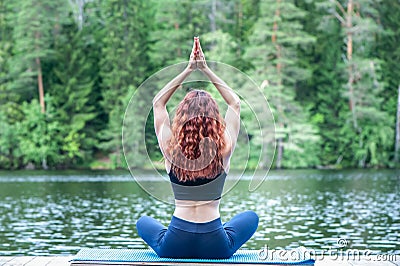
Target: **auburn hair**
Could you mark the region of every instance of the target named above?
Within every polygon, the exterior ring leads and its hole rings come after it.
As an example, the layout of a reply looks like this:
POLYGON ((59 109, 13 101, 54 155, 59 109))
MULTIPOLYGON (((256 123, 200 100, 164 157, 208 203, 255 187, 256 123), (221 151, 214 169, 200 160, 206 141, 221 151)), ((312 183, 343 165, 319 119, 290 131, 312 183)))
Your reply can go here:
POLYGON ((170 157, 171 165, 171 172, 181 181, 194 180, 200 178, 206 178, 211 179, 217 176, 223 169, 222 152, 225 146, 224 134, 225 126, 225 121, 221 116, 216 102, 208 92, 201 90, 192 90, 186 94, 183 100, 179 103, 171 126, 172 134, 169 144, 167 148, 167 153, 170 157))

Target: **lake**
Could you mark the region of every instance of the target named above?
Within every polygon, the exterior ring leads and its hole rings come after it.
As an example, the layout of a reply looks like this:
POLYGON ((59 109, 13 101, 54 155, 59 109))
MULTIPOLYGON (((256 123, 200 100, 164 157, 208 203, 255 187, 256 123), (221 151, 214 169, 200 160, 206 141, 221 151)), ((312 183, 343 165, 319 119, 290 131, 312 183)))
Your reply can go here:
MULTIPOLYGON (((272 249, 284 248, 288 249, 302 246, 319 251, 333 249, 368 249, 375 253, 391 253, 400 254, 400 211, 400 170, 343 170, 339 171, 323 170, 270 171, 267 178, 258 189, 252 192, 248 190, 250 178, 245 175, 238 182, 232 183, 231 188, 222 198, 220 211, 223 221, 244 210, 254 210, 260 217, 259 227, 253 238, 244 245, 244 249, 260 249, 266 246, 272 249)), ((151 215, 167 225, 173 211, 173 205, 148 195, 127 172, 115 171, 18 171, 14 172, 0 172, 0 255, 39 255, 74 254, 82 247, 113 248, 148 248, 137 235, 135 223, 141 215, 151 215)), ((169 184, 146 172, 141 172, 137 174, 149 178, 144 181, 161 191, 169 191, 169 184)), ((234 171, 230 175, 235 176, 234 171)))

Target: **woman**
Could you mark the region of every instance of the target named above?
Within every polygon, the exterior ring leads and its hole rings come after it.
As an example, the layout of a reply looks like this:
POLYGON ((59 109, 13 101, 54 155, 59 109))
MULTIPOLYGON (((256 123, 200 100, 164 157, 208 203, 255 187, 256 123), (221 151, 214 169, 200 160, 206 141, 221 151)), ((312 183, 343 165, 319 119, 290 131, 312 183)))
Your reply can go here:
POLYGON ((216 75, 207 65, 199 41, 196 37, 187 68, 164 87, 153 99, 154 125, 160 148, 164 156, 166 170, 170 178, 175 198, 175 210, 170 224, 167 228, 153 218, 146 216, 140 218, 136 224, 139 236, 161 257, 178 258, 228 258, 236 252, 256 231, 258 224, 258 217, 253 211, 246 211, 235 216, 229 221, 222 224, 219 211, 220 199, 226 175, 229 171, 231 154, 234 150, 240 126, 240 99, 229 86, 216 75), (212 82, 228 105, 228 109, 224 120, 220 115, 218 105, 208 92, 200 90, 189 91, 179 105, 171 126, 166 107, 167 102, 185 79, 196 69, 202 71, 208 79, 212 82))

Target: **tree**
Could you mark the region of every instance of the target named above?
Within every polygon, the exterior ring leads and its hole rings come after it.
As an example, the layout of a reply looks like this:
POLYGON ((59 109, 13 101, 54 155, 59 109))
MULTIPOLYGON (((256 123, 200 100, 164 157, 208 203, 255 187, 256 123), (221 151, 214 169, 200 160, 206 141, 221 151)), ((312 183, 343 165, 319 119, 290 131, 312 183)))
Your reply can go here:
POLYGON ((63 139, 62 151, 65 156, 64 165, 75 164, 82 163, 83 159, 89 159, 96 144, 96 132, 87 125, 96 118, 95 107, 97 103, 91 99, 98 97, 98 93, 94 86, 98 73, 94 72, 96 65, 95 61, 89 57, 92 53, 91 36, 86 29, 79 30, 71 17, 68 23, 64 24, 59 36, 55 40, 55 52, 56 61, 52 67, 51 72, 52 81, 49 84, 49 92, 53 98, 53 104, 56 110, 55 118, 63 127, 64 131, 60 131, 60 134, 63 139))
MULTIPOLYGON (((398 94, 398 90, 400 77, 400 66, 398 63, 400 59, 400 48, 398 44, 400 41, 400 23, 398 19, 400 15, 400 2, 392 2, 388 4, 385 2, 381 2, 377 8, 379 12, 379 21, 384 30, 379 33, 377 42, 376 53, 381 61, 382 73, 386 73, 382 77, 384 84, 384 88, 381 92, 380 95, 383 99, 384 104, 380 107, 394 118, 390 123, 396 123, 395 120, 397 120, 397 128, 399 127, 399 109, 397 99, 392 96, 398 94)), ((396 145, 399 145, 399 140, 394 139, 395 152, 393 158, 395 162, 400 163, 396 159, 399 155, 396 151, 396 145)), ((396 133, 396 137, 399 138, 400 129, 397 129, 396 133)))
POLYGON ((58 122, 54 117, 55 110, 51 102, 51 98, 47 97, 46 100, 48 103, 46 113, 42 113, 40 104, 35 98, 29 103, 24 101, 21 108, 24 116, 24 118, 16 124, 17 138, 21 152, 23 152, 23 165, 31 163, 38 167, 40 166, 45 169, 59 165, 65 158, 61 150, 63 146, 63 140, 59 133, 63 131, 63 125, 58 122))
POLYGON ((145 79, 148 68, 147 61, 148 63, 148 34, 150 30, 152 13, 151 2, 143 0, 127 1, 119 0, 103 1, 101 8, 103 19, 105 24, 103 33, 104 39, 102 50, 102 58, 100 63, 102 82, 102 95, 103 99, 101 103, 104 110, 108 115, 108 121, 107 128, 99 133, 99 138, 101 139, 100 148, 111 153, 114 159, 114 167, 119 167, 123 165, 121 139, 123 115, 130 97, 141 82, 145 79))
MULTIPOLYGON (((290 150, 301 153, 306 144, 315 141, 316 133, 308 121, 308 117, 307 110, 301 107, 295 100, 295 86, 297 82, 310 76, 309 70, 300 68, 298 64, 297 46, 306 46, 313 42, 314 38, 302 30, 299 19, 305 16, 306 12, 298 8, 290 1, 281 2, 280 0, 265 0, 260 2, 260 16, 254 26, 254 30, 250 37, 250 44, 246 51, 245 58, 251 62, 254 68, 253 75, 260 84, 267 97, 270 102, 274 116, 276 125, 276 133, 275 137, 277 146, 276 167, 289 166, 295 166, 288 153, 290 150)), ((312 155, 305 161, 301 162, 301 166, 305 166, 315 159, 312 155)))
POLYGON ((400 86, 399 84, 398 91, 398 102, 397 106, 396 125, 396 131, 395 144, 394 155, 394 159, 395 163, 399 163, 399 159, 400 141, 400 86))
POLYGON ((259 4, 260 6, 259 0, 225 0, 223 1, 217 1, 217 6, 216 10, 217 14, 217 29, 230 34, 236 45, 233 55, 235 56, 235 60, 232 65, 244 71, 248 70, 251 64, 244 59, 243 56, 246 48, 249 44, 249 37, 252 32, 252 29, 259 16, 260 11, 259 4))
POLYGON ((67 9, 63 1, 29 0, 23 0, 13 4, 16 11, 15 19, 15 27, 13 33, 13 38, 15 42, 14 49, 14 56, 11 62, 11 73, 13 77, 12 87, 15 89, 28 88, 33 89, 38 88, 39 100, 41 107, 41 112, 45 114, 45 109, 43 77, 43 61, 49 60, 55 53, 51 48, 52 40, 53 36, 58 33, 60 26, 60 19, 64 18, 67 9), (35 83, 34 78, 37 80, 35 83))
POLYGON ((11 6, 9 2, 5 0, 1 0, 0 3, 0 103, 6 102, 11 99, 15 98, 15 94, 7 88, 9 67, 9 58, 11 57, 12 43, 12 28, 11 24, 10 19, 11 6))
MULTIPOLYGON (((344 74, 347 78, 347 83, 343 86, 345 90, 343 95, 348 99, 348 108, 349 112, 343 125, 341 132, 342 138, 344 141, 341 152, 345 159, 352 165, 356 163, 358 167, 373 166, 379 166, 384 161, 388 161, 388 147, 391 146, 391 139, 393 139, 393 128, 388 127, 390 119, 389 115, 380 107, 383 99, 380 95, 383 89, 383 85, 381 75, 381 62, 374 53, 375 43, 377 35, 381 30, 377 22, 379 15, 376 8, 378 1, 360 0, 349 0, 345 7, 337 0, 322 2, 320 6, 325 8, 331 14, 336 17, 342 28, 341 34, 346 38, 343 47, 346 51, 345 56, 346 71, 344 74)), ((331 19, 327 17, 324 19, 331 19)))
POLYGON ((2 129, 0 131, 0 168, 9 169, 17 169, 22 166, 23 154, 19 144, 17 123, 23 119, 23 115, 19 107, 14 102, 10 102, 0 106, 0 124, 2 125, 2 129))
POLYGON ((152 41, 150 58, 152 63, 156 68, 165 67, 171 64, 187 61, 190 54, 193 41, 193 37, 198 35, 202 36, 202 34, 210 31, 209 24, 204 22, 208 20, 204 11, 204 3, 187 0, 167 0, 162 2, 157 1, 156 5, 155 22, 155 29, 150 35, 150 41, 152 41))
POLYGON ((321 22, 325 14, 317 7, 318 2, 314 1, 296 1, 298 7, 308 11, 308 15, 302 18, 301 22, 304 28, 307 33, 316 37, 316 41, 310 46, 303 48, 300 47, 298 53, 299 56, 298 65, 311 71, 312 75, 308 78, 297 82, 296 99, 304 106, 309 106, 311 118, 311 122, 318 127, 320 140, 318 143, 318 147, 314 152, 318 157, 322 167, 340 167, 343 157, 341 153, 342 141, 339 137, 341 130, 347 101, 342 94, 342 85, 347 80, 342 74, 345 69, 342 58, 342 45, 341 26, 332 19, 321 22))

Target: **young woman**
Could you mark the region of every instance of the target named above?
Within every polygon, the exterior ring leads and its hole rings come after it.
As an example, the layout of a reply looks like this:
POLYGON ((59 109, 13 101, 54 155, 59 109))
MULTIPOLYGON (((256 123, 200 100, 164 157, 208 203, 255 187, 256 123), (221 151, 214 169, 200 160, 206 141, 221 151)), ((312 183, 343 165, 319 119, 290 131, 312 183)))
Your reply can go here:
POLYGON ((161 257, 178 258, 227 258, 234 254, 256 231, 258 224, 258 216, 253 211, 246 211, 235 216, 229 221, 222 224, 219 211, 220 200, 224 182, 230 166, 230 159, 235 147, 240 126, 240 99, 229 86, 214 73, 207 65, 199 41, 196 37, 187 68, 164 87, 153 99, 154 125, 160 148, 164 156, 166 170, 170 178, 175 198, 175 210, 168 228, 153 218, 146 216, 140 218, 136 224, 139 236, 161 257), (171 126, 167 111, 166 104, 185 79, 196 69, 202 71, 208 79, 212 82, 228 105, 225 120, 221 117, 217 103, 205 90, 191 90, 180 103, 176 112, 171 126))

